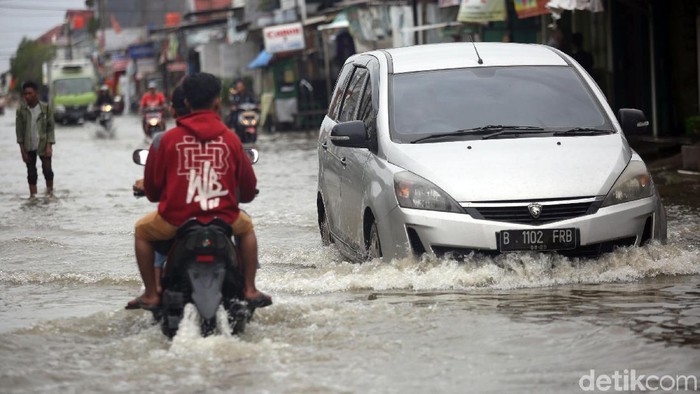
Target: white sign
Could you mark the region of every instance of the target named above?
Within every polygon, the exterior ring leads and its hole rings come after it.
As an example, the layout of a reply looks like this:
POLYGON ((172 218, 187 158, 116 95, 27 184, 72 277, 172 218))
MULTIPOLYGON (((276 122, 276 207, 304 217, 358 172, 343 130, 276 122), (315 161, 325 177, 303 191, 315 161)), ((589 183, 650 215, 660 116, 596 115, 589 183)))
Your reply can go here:
POLYGON ((280 9, 285 10, 294 9, 296 6, 296 0, 280 0, 280 9))
POLYGON ((280 25, 263 28, 263 33, 265 49, 268 53, 276 53, 281 52, 301 50, 305 48, 305 44, 303 28, 301 23, 294 23, 290 24, 280 25))
POLYGON ((457 19, 459 22, 476 23, 483 23, 493 21, 505 21, 507 16, 505 0, 462 0, 457 19))

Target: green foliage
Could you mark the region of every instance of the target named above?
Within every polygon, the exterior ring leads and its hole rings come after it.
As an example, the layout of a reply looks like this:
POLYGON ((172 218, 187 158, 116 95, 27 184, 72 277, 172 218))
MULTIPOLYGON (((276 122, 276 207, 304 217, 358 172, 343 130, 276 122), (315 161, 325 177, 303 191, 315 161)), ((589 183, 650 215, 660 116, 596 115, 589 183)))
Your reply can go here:
POLYGON ((17 82, 16 89, 19 91, 23 82, 30 80, 34 81, 40 85, 42 81, 42 64, 52 59, 55 55, 55 47, 52 45, 46 45, 33 40, 23 38, 17 49, 15 57, 11 59, 10 70, 12 75, 16 78, 17 82))
POLYGON ((694 115, 696 116, 691 116, 685 119, 685 128, 686 134, 688 134, 692 136, 699 136, 700 138, 700 115, 694 115))

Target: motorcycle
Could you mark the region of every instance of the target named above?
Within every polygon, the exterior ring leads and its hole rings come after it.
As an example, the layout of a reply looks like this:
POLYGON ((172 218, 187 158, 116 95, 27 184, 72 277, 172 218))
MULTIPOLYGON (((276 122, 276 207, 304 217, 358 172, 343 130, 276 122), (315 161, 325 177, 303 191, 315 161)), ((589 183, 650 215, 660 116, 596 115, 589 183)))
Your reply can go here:
POLYGON ((158 107, 148 107, 144 109, 143 120, 143 124, 144 132, 147 138, 153 138, 153 135, 158 132, 165 131, 166 129, 164 118, 164 112, 162 108, 158 107))
MULTIPOLYGON (((240 267, 240 258, 236 244, 231 232, 231 225, 220 219, 215 219, 208 223, 201 223, 195 219, 191 219, 178 228, 175 239, 167 241, 155 242, 154 246, 157 252, 167 256, 162 272, 161 282, 162 292, 160 308, 152 310, 154 318, 160 325, 162 333, 171 339, 176 334, 183 317, 186 304, 193 304, 199 315, 202 336, 212 335, 216 330, 228 329, 234 335, 242 333, 256 310, 244 301, 243 286, 243 279, 240 267), (226 321, 218 321, 220 307, 226 312, 226 321)), ((140 149, 133 152, 133 159, 136 164, 145 165, 148 151, 140 149)), ((258 152, 253 149, 246 149, 253 164, 258 161, 258 152)), ((134 196, 141 197, 144 193, 134 192, 134 196)))
POLYGON ((97 116, 99 125, 102 126, 105 131, 110 134, 113 134, 113 106, 109 104, 104 104, 100 106, 98 115, 97 116))
POLYGON ((260 117, 258 105, 254 103, 241 103, 236 106, 232 106, 231 111, 232 115, 237 112, 237 116, 232 116, 233 119, 229 119, 229 127, 236 132, 243 144, 244 143, 255 143, 257 139, 257 133, 260 117))

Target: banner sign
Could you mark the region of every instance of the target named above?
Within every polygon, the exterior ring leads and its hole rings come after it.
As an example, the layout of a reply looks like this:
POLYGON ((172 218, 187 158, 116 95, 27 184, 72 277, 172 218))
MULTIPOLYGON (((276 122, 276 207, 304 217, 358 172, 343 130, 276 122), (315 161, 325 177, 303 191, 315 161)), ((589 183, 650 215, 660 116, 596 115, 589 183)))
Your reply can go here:
POLYGON ((505 21, 507 16, 505 0, 462 0, 457 19, 459 22, 482 23, 494 21, 505 21))
POLYGON ((128 46, 127 52, 130 58, 134 59, 151 58, 155 56, 155 51, 153 46, 150 42, 149 44, 134 45, 128 46))
POLYGON ((269 53, 277 53, 281 52, 301 50, 305 48, 305 43, 302 24, 300 23, 294 23, 290 24, 280 25, 263 28, 263 33, 265 50, 269 53))
POLYGON ((549 0, 514 0, 515 9, 519 19, 521 19, 547 14, 550 12, 546 6, 549 0))

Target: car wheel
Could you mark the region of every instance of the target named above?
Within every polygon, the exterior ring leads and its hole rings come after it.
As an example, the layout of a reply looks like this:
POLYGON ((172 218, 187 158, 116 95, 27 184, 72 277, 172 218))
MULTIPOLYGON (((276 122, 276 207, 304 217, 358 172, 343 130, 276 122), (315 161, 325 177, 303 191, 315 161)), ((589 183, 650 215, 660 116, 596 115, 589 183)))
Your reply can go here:
POLYGON ((332 243, 332 239, 328 222, 324 211, 319 211, 318 217, 319 229, 321 237, 322 243, 324 246, 328 246, 332 243))
POLYGON ((367 245, 368 259, 373 260, 371 259, 382 258, 381 245, 377 225, 373 222, 370 229, 367 245))

